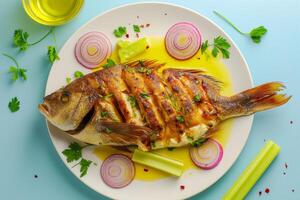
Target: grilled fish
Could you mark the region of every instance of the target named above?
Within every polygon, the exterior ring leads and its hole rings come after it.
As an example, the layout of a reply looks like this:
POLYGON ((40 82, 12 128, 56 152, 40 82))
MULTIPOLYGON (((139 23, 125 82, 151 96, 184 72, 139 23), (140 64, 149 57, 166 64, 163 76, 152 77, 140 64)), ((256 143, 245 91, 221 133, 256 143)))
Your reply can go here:
POLYGON ((292 97, 277 93, 285 87, 282 83, 276 82, 267 83, 257 87, 229 97, 220 95, 221 82, 199 70, 173 69, 169 68, 165 69, 160 73, 158 69, 164 65, 151 60, 137 61, 93 72, 73 81, 68 85, 45 97, 43 103, 39 105, 39 109, 49 122, 77 140, 90 144, 97 145, 128 146, 134 145, 144 151, 161 148, 183 146, 197 140, 209 137, 219 123, 229 118, 242 116, 269 109, 285 104, 292 97))

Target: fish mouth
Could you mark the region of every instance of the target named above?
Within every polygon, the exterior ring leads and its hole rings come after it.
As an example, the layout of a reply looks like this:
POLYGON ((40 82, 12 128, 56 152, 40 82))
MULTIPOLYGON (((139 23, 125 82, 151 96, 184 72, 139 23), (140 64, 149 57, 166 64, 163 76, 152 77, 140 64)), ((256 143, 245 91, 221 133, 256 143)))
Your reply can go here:
POLYGON ((43 103, 41 104, 39 104, 38 107, 39 111, 47 117, 51 116, 50 115, 50 113, 49 106, 47 104, 43 103))
POLYGON ((95 110, 94 105, 90 110, 83 118, 79 124, 76 128, 77 129, 66 131, 66 132, 72 135, 74 135, 80 133, 88 124, 93 118, 94 114, 95 114, 95 110))

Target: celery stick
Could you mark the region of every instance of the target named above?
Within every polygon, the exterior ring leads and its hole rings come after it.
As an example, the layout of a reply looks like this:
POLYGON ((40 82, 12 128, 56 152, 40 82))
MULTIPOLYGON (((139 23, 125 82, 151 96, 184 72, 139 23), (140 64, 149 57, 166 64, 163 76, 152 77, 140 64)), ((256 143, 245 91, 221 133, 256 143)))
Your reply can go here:
POLYGON ((134 152, 132 159, 134 162, 138 163, 155 168, 156 169, 169 173, 176 176, 181 176, 181 175, 183 171, 184 164, 179 161, 173 160, 154 153, 139 151, 141 150, 136 149, 134 152))
POLYGON ((237 200, 244 199, 247 194, 253 186, 262 175, 276 157, 280 151, 280 147, 276 144, 273 141, 269 140, 257 155, 242 173, 227 193, 223 196, 222 200, 237 200))
POLYGON ((128 44, 125 42, 120 42, 119 40, 119 45, 120 47, 119 52, 118 52, 121 63, 123 63, 128 61, 138 55, 144 52, 146 49, 148 45, 147 39, 145 38, 143 38, 136 41, 129 44, 128 44))

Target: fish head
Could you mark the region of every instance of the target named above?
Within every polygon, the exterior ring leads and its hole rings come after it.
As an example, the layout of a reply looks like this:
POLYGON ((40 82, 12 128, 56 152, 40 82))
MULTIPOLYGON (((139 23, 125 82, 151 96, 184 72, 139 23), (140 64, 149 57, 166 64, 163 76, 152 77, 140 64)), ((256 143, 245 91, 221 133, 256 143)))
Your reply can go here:
POLYGON ((98 93, 85 82, 81 80, 75 80, 70 84, 56 91, 51 94, 44 97, 44 102, 38 105, 39 110, 46 118, 50 122, 57 127, 64 131, 71 131, 76 129, 80 127, 80 124, 87 121, 87 116, 91 116, 94 109, 93 108, 96 101, 99 97, 98 93))

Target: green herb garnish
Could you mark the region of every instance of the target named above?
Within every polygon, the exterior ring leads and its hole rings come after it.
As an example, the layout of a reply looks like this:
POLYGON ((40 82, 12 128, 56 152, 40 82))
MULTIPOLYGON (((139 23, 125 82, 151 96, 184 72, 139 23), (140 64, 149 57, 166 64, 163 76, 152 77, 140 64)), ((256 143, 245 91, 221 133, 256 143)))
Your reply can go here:
POLYGON ((196 95, 195 95, 193 99, 195 103, 196 102, 200 102, 201 100, 201 96, 202 95, 198 94, 196 95))
POLYGON ((111 59, 107 59, 107 63, 102 67, 105 68, 109 68, 114 66, 117 64, 111 59))
POLYGON ((104 96, 103 97, 104 100, 108 100, 109 98, 113 96, 113 94, 111 93, 109 94, 108 94, 104 96))
POLYGON ((15 58, 7 54, 3 53, 1 54, 7 57, 12 60, 15 64, 17 66, 10 66, 9 69, 9 73, 13 74, 12 75, 12 80, 15 81, 19 79, 20 78, 24 79, 22 80, 27 80, 27 78, 26 74, 27 70, 26 69, 20 68, 19 64, 18 63, 15 58))
POLYGON ((140 94, 141 97, 146 99, 149 98, 149 94, 143 92, 141 93, 140 94))
POLYGON ((69 163, 73 161, 79 160, 82 156, 81 149, 82 151, 82 147, 76 142, 72 142, 68 147, 70 148, 66 149, 62 152, 65 157, 67 158, 67 162, 69 163))
POLYGON ((133 28, 134 32, 139 33, 140 31, 140 27, 137 25, 133 25, 133 28))
POLYGON ((127 31, 126 27, 123 27, 122 26, 118 27, 118 28, 113 31, 115 32, 113 32, 116 37, 119 38, 120 38, 127 33, 127 31))
POLYGON ((201 145, 208 140, 206 139, 208 138, 201 138, 193 142, 191 142, 191 144, 193 147, 197 147, 201 145))
POLYGON ((50 34, 52 33, 54 29, 52 27, 46 35, 45 35, 39 40, 33 43, 28 43, 28 39, 29 35, 26 31, 25 33, 22 29, 19 29, 15 30, 13 38, 13 42, 14 46, 19 48, 21 50, 19 51, 24 51, 28 49, 29 46, 33 46, 33 45, 37 44, 43 40, 50 34))
POLYGON ((211 52, 214 57, 217 57, 220 52, 222 53, 223 58, 228 59, 230 56, 230 52, 228 51, 231 46, 226 39, 220 36, 219 36, 215 38, 213 44, 209 44, 207 39, 202 45, 201 48, 201 52, 204 53, 208 48, 208 47, 212 46, 213 47, 212 52, 211 52))
POLYGON ((101 111, 100 115, 101 115, 102 118, 110 116, 108 115, 110 114, 106 111, 101 111))
POLYGON ((81 172, 80 177, 81 177, 85 176, 87 173, 89 167, 92 162, 93 161, 87 160, 82 158, 80 162, 80 174, 81 172))
POLYGON ((54 63, 55 60, 59 60, 60 59, 58 55, 55 47, 53 46, 48 46, 48 50, 47 54, 50 62, 53 63, 54 63))
POLYGON ((66 79, 67 84, 71 83, 71 79, 72 78, 68 77, 66 79))
POLYGON ((184 123, 184 117, 180 115, 181 116, 176 116, 176 120, 180 123, 184 123))
POLYGON ((254 43, 259 43, 261 42, 261 38, 267 33, 267 29, 263 26, 260 26, 251 30, 251 31, 247 33, 248 32, 243 32, 238 28, 227 18, 221 14, 216 11, 213 12, 220 17, 233 27, 237 32, 243 35, 250 37, 254 43))
POLYGON ((8 109, 9 108, 11 112, 15 112, 19 110, 20 108, 20 102, 17 97, 13 97, 15 98, 12 98, 8 105, 8 109))
POLYGON ((107 127, 103 130, 107 133, 112 133, 112 129, 111 128, 107 128, 107 127))
POLYGON ((81 158, 80 162, 79 162, 72 167, 72 168, 78 165, 80 165, 80 177, 82 177, 86 175, 89 167, 92 162, 92 161, 82 158, 82 149, 90 145, 87 145, 82 147, 76 142, 72 142, 68 147, 67 149, 66 149, 62 152, 63 154, 66 158, 68 163, 79 160, 81 158))
POLYGON ((75 71, 74 74, 75 79, 76 78, 80 78, 84 76, 84 74, 80 71, 75 71))
POLYGON ((128 100, 130 103, 131 107, 136 107, 137 106, 137 102, 135 97, 133 96, 128 96, 128 100))

